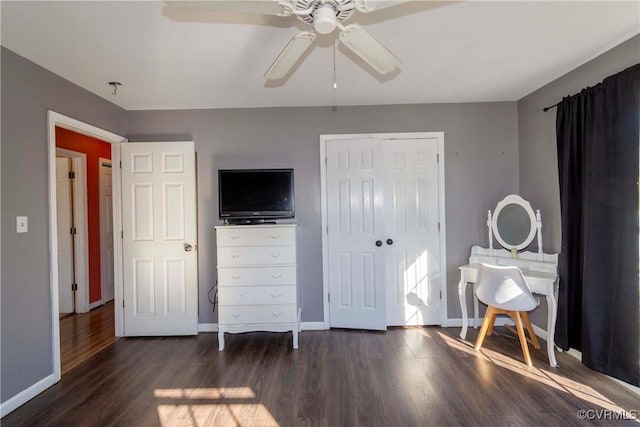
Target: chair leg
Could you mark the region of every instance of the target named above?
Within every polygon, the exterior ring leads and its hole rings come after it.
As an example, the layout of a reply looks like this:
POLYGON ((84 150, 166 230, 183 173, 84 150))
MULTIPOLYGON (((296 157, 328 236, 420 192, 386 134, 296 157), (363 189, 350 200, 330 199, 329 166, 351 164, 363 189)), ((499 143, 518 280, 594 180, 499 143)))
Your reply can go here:
POLYGON ((495 308, 491 306, 488 306, 482 326, 476 341, 475 348, 476 352, 480 349, 486 334, 488 330, 491 317, 495 317, 494 312, 495 308))
POLYGON ((526 365, 530 367, 532 366, 532 363, 528 348, 527 342, 522 323, 523 323, 519 312, 513 312, 513 316, 516 326, 517 331, 521 346, 525 361, 526 365))
POLYGON ((498 310, 493 310, 489 319, 489 327, 488 325, 487 335, 490 336, 492 335, 497 314, 500 314, 496 311, 498 310))
POLYGON ((540 349, 541 347, 537 337, 534 331, 530 320, 527 312, 522 312, 522 318, 523 320, 530 337, 532 343, 536 349, 540 349))

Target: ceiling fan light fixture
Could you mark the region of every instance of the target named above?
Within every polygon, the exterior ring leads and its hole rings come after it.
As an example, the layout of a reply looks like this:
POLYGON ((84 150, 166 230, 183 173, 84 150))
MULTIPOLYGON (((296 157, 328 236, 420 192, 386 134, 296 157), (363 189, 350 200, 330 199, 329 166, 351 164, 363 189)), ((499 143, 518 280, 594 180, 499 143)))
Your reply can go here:
POLYGON ((327 34, 331 33, 335 30, 336 26, 336 11, 334 7, 329 3, 325 3, 318 6, 314 13, 313 20, 313 26, 315 31, 320 34, 327 34))

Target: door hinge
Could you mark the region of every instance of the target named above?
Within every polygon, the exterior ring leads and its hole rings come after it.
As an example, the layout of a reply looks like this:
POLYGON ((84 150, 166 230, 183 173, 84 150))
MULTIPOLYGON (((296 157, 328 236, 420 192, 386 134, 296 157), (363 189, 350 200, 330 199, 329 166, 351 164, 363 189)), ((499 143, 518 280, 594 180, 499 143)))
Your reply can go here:
POLYGON ((325 167, 328 163, 328 158, 326 155, 324 161, 325 159, 325 167))
POLYGON ((439 293, 439 297, 441 301, 442 299, 442 292, 440 289, 439 293))
POLYGON ((121 170, 122 168, 122 161, 119 161, 119 166, 121 170))
POLYGON ((69 171, 68 174, 69 179, 73 179, 76 178, 76 174, 75 171, 69 171))
POLYGON ((437 225, 438 232, 440 232, 441 228, 440 222, 438 222, 437 225))
POLYGON ((439 163, 439 159, 440 157, 438 153, 436 156, 437 163, 439 163))
POLYGON ((70 234, 72 235, 76 235, 77 233, 77 229, 75 227, 71 227, 70 230, 70 234))
POLYGON ((125 305, 125 302, 123 298, 122 302, 122 306, 124 309, 125 305))
POLYGON ((72 291, 76 291, 78 290, 78 286, 77 283, 72 283, 71 285, 71 289, 72 291))
POLYGON ((124 238, 124 234, 122 229, 121 231, 121 236, 122 240, 124 238))
POLYGON ((328 293, 328 301, 330 304, 330 293, 328 293))

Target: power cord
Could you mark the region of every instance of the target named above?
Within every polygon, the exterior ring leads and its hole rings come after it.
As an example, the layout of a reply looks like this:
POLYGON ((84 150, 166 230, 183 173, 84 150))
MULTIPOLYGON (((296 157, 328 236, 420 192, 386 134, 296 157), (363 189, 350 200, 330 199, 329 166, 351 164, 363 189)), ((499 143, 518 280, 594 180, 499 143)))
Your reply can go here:
POLYGON ((212 285, 208 292, 208 298, 209 302, 213 305, 213 310, 211 311, 215 312, 218 300, 218 285, 217 280, 214 285, 212 285), (212 292, 214 292, 213 297, 213 301, 211 297, 212 292))

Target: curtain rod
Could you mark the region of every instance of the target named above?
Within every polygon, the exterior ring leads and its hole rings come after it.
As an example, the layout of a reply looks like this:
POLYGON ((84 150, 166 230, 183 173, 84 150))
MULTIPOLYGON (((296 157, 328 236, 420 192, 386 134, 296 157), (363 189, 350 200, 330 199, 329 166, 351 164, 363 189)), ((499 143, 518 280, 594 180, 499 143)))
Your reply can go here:
POLYGON ((559 102, 553 105, 546 107, 543 108, 543 112, 547 112, 549 110, 558 106, 562 101, 559 102))

